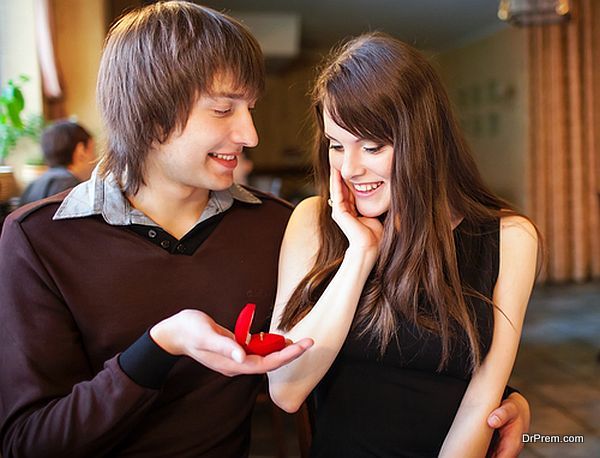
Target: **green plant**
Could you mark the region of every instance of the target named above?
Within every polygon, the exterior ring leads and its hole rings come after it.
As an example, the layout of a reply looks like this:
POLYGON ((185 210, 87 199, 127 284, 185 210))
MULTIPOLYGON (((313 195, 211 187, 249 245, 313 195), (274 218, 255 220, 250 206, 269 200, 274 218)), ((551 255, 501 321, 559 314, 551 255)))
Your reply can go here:
POLYGON ((47 165, 45 159, 40 155, 36 155, 25 160, 25 164, 27 165, 34 166, 43 166, 47 165))
POLYGON ((0 89, 0 165, 4 164, 7 156, 17 144, 20 138, 28 137, 38 142, 44 126, 44 120, 42 116, 38 114, 31 114, 23 116, 23 111, 25 107, 25 100, 20 86, 30 80, 26 75, 20 75, 17 81, 10 80, 0 89))

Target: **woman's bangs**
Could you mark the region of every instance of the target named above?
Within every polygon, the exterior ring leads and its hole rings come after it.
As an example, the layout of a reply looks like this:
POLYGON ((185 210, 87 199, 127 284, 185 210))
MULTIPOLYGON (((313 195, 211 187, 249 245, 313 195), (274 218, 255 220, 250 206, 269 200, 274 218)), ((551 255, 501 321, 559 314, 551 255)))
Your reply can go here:
POLYGON ((327 93, 324 99, 324 106, 335 123, 358 138, 372 141, 383 144, 391 144, 393 136, 386 122, 382 117, 382 107, 381 98, 371 92, 362 84, 344 84, 341 88, 334 77, 327 86, 327 93))

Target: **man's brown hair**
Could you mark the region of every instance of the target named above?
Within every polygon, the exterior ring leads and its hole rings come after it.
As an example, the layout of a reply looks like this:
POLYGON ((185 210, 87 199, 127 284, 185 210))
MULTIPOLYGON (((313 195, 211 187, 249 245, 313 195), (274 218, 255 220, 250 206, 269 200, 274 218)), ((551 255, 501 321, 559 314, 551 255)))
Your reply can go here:
POLYGON ((259 44, 246 28, 232 18, 200 5, 182 1, 169 1, 156 3, 128 13, 119 19, 111 28, 106 39, 99 72, 97 88, 98 103, 107 133, 107 147, 101 162, 101 175, 113 173, 127 194, 135 194, 144 182, 143 174, 145 158, 154 145, 164 143, 173 132, 184 128, 193 105, 200 94, 210 94, 215 78, 225 78, 233 84, 233 89, 242 91, 250 98, 257 98, 264 89, 265 70, 263 57, 259 44))

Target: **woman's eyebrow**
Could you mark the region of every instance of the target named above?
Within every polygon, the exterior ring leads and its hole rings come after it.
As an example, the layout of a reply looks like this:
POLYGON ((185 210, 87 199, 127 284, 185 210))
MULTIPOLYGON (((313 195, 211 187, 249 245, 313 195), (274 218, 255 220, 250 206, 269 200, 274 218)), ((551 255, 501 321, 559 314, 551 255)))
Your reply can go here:
MULTIPOLYGON (((341 143, 340 141, 331 136, 325 132, 324 131, 324 136, 328 139, 336 142, 341 143)), ((354 143, 358 143, 363 141, 367 141, 365 139, 357 138, 354 141, 354 143)))

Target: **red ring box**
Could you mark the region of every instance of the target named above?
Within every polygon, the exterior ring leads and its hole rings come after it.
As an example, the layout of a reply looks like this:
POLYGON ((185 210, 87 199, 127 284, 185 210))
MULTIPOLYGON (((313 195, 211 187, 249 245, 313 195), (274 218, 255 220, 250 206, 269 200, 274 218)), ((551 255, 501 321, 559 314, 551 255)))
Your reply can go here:
POLYGON ((286 346, 285 337, 281 335, 261 332, 253 335, 250 334, 250 329, 255 313, 256 305, 252 303, 248 303, 241 311, 237 319, 234 332, 236 341, 244 348, 247 354, 252 354, 264 356, 282 349, 286 346))

